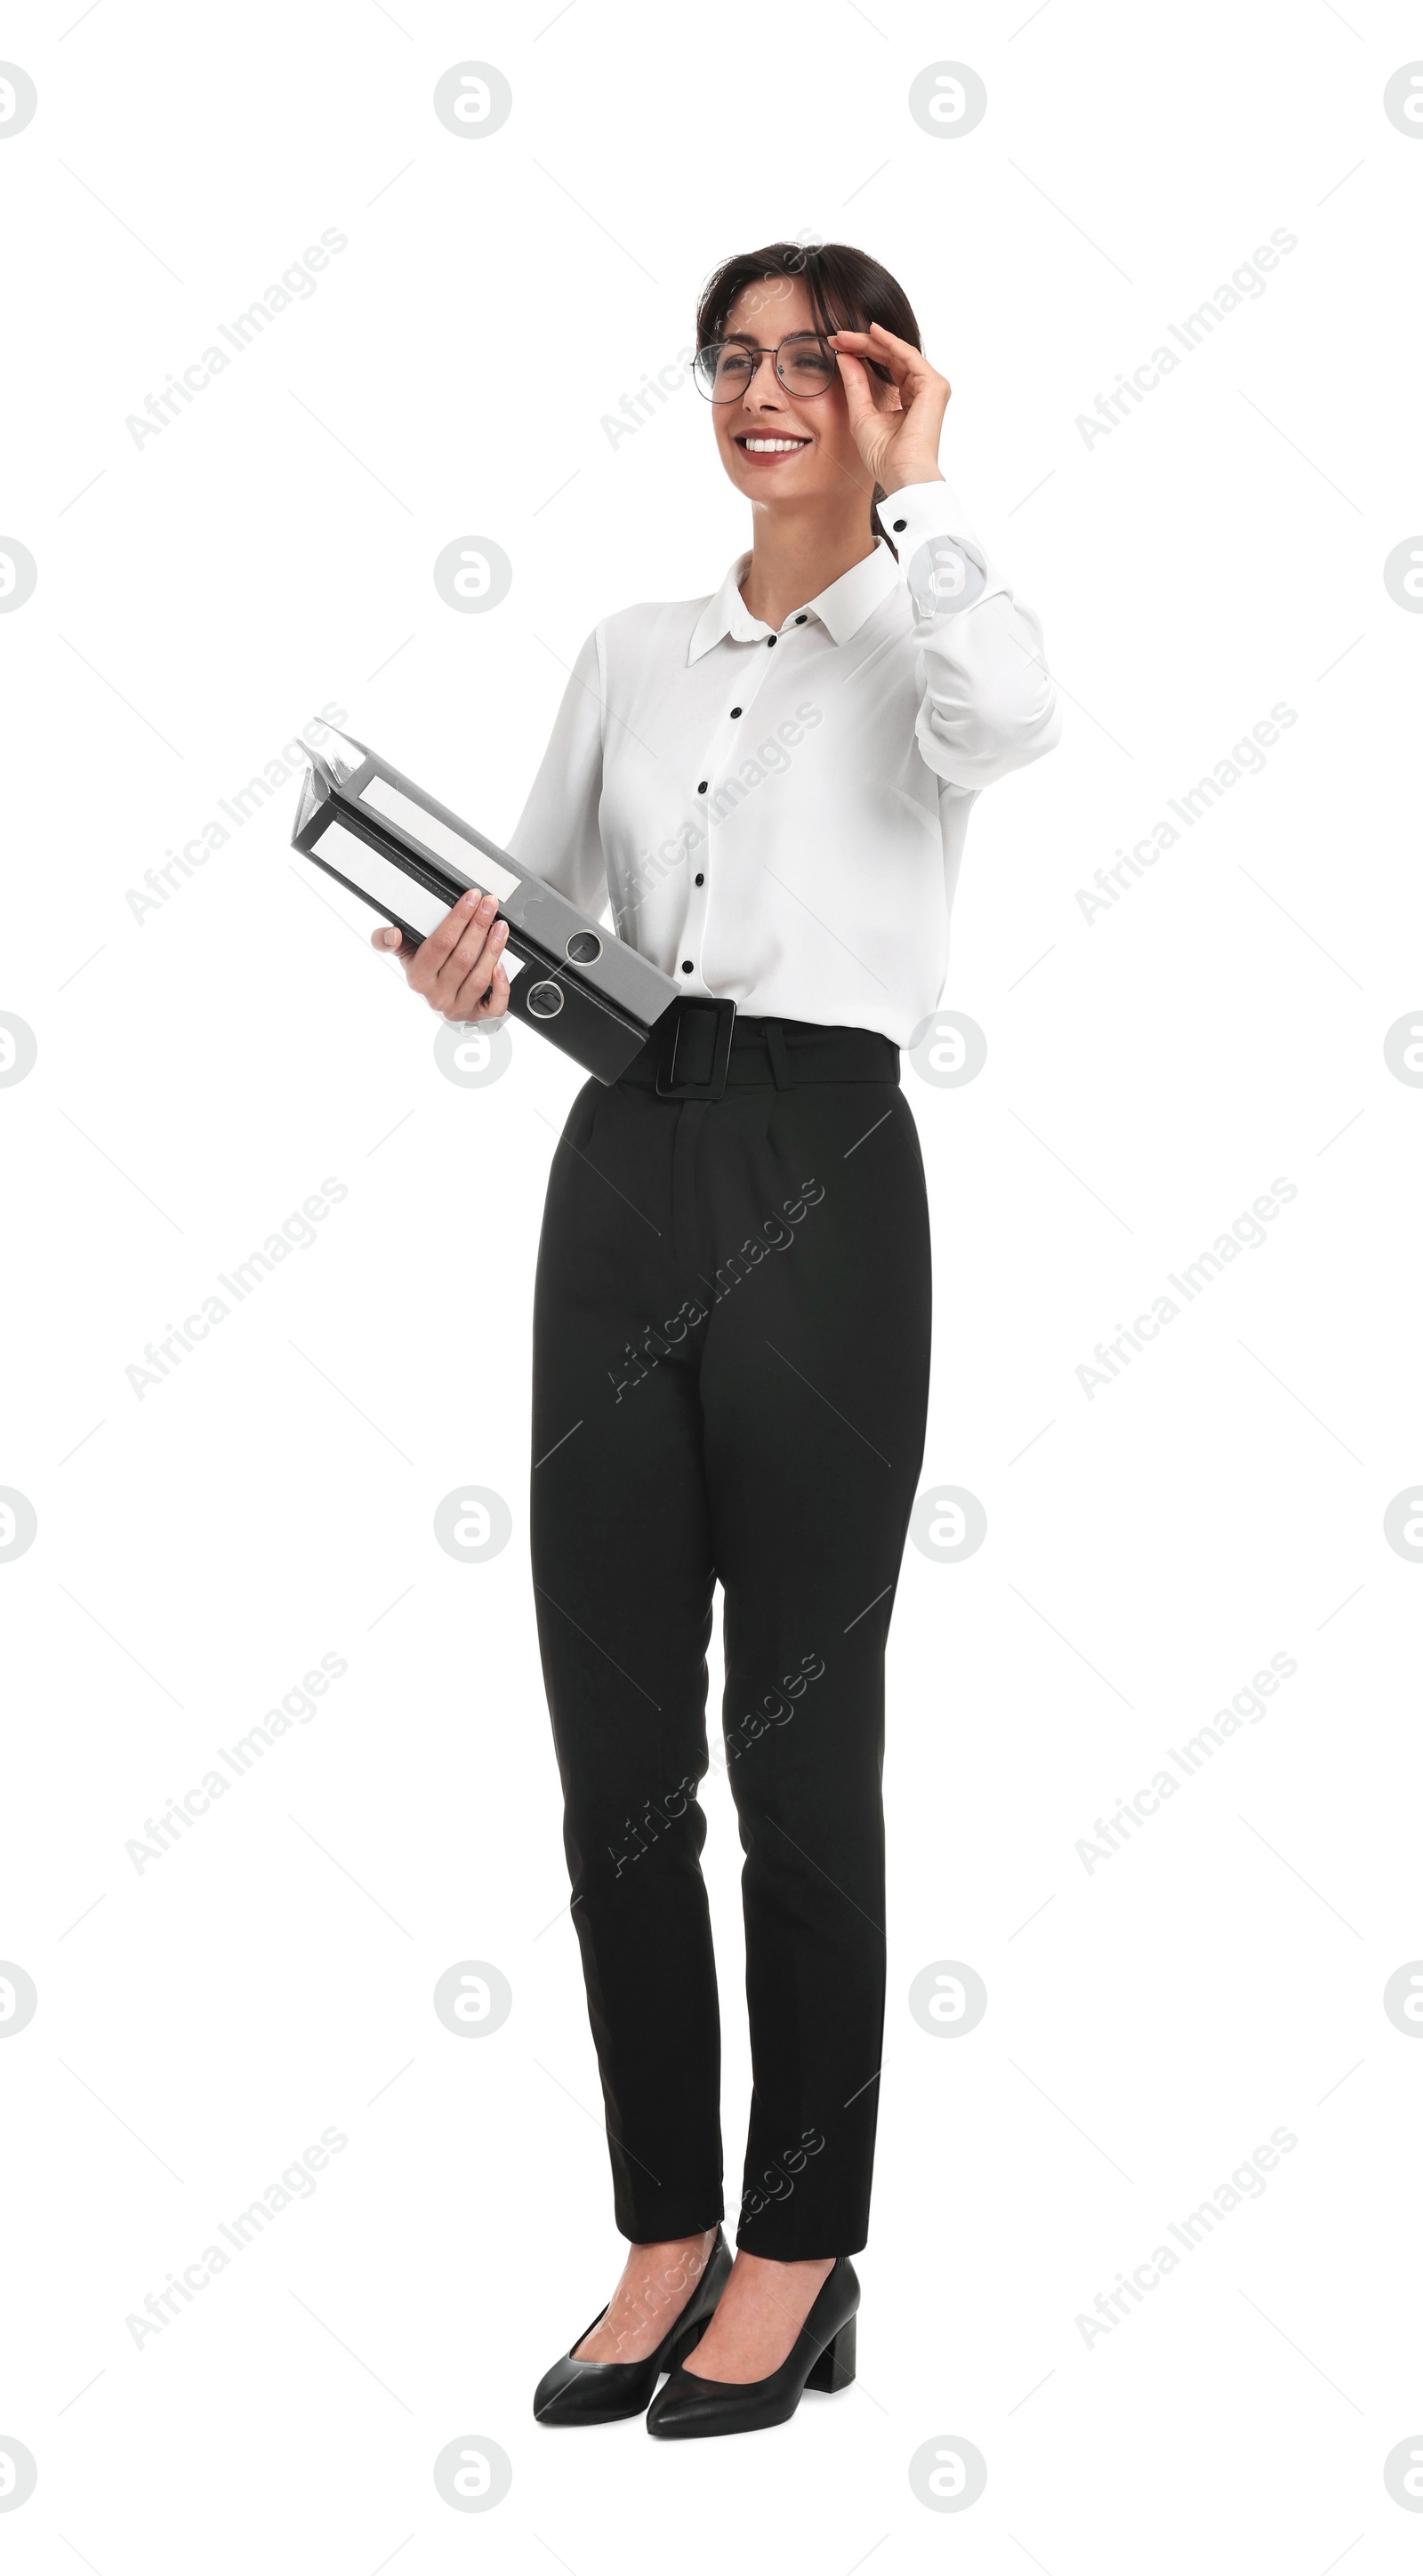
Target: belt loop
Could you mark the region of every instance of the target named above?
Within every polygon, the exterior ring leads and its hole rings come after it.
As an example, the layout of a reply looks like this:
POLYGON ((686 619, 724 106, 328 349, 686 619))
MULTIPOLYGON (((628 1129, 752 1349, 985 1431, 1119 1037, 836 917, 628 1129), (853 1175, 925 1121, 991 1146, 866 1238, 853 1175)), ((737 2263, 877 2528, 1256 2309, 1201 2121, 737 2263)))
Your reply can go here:
POLYGON ((660 1097, 684 1100, 719 1100, 724 1096, 737 1012, 734 998, 678 995, 668 1007, 658 1025, 660 1036, 655 1075, 655 1089, 660 1097), (688 1053, 705 1066, 703 1075, 678 1073, 678 1060, 685 1038, 688 1053), (710 1019, 712 1026, 709 1054, 696 1055, 696 1027, 710 1019))
POLYGON ((767 1018, 762 1023, 777 1090, 789 1090, 795 1087, 790 1069, 781 1022, 777 1019, 767 1018))

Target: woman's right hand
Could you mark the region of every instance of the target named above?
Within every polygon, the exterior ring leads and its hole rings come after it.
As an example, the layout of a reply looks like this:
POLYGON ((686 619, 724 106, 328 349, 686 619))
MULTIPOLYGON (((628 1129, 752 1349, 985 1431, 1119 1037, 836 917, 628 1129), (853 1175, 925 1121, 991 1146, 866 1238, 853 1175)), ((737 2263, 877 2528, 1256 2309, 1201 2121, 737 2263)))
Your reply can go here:
POLYGON ((395 927, 386 924, 372 933, 372 944, 385 954, 400 950, 409 986, 447 1019, 460 1024, 501 1018, 507 1010, 510 982, 500 954, 508 937, 507 924, 495 920, 497 898, 471 888, 419 946, 412 945, 395 927))

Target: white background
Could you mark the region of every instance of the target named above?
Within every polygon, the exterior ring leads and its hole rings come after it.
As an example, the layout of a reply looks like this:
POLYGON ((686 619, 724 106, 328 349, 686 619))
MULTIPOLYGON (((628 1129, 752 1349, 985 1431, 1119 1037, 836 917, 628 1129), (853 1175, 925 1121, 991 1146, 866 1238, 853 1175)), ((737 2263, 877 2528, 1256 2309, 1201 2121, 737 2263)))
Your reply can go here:
MULTIPOLYGON (((1423 149, 1383 114, 1385 80, 1422 49, 1414 13, 1389 5, 929 7, 462 9, 427 0, 205 10, 65 0, 8 11, 0 50, 38 85, 36 118, 0 142, 9 392, 0 528, 35 557, 35 595, 1 620, 9 855, 3 1007, 35 1031, 35 1070, 0 1096, 10 1234, 3 1482, 35 1505, 36 1543, 0 1569, 9 1646, 1 1952, 35 1979, 39 2010, 1 2050, 9 2169, 1 2431, 34 2454, 39 2484, 3 2528, 14 2569, 381 2568, 707 2566, 1009 2570, 1413 2568, 1423 2530, 1384 2489, 1384 2457, 1423 2426, 1415 2222, 1423 2051, 1383 2013, 1384 1980, 1420 1952, 1415 1566, 1385 1543, 1384 1509, 1418 1472, 1417 1092, 1387 1069, 1384 1033, 1419 1004, 1415 742, 1422 626, 1386 593, 1384 559, 1418 530, 1417 201, 1423 149), (690 384, 614 446, 603 419, 688 343, 699 284, 722 255, 798 231, 864 244, 901 277, 953 391, 942 461, 1043 627, 1068 717, 1058 752, 985 797, 972 822, 945 1001, 987 1032, 987 1067, 961 1090, 906 1076, 932 1182, 937 1340, 926 1471, 982 1498, 987 1542, 957 1566, 909 1550, 891 1640, 889 2025, 857 2386, 770 2435, 687 2447, 534 2425, 532 2384, 604 2303, 618 2264, 527 1576, 528 1320, 543 1178, 577 1072, 521 1028, 503 1079, 467 1090, 438 1070, 431 1017, 287 849, 295 782, 150 913, 126 900, 325 704, 496 839, 513 828, 575 650, 596 617, 632 600, 705 595, 747 535, 690 384), (184 1840, 139 1874, 124 1848, 328 1651, 349 1673, 184 1840), (348 2139, 316 2187, 141 2349, 124 2323, 329 2125, 348 2139), (348 1195, 268 1280, 140 1401, 125 1370, 330 1175, 348 1195), (1075 1846, 1279 1653, 1298 1673, 1123 1850, 1088 1873, 1075 1846), (347 236, 316 288, 141 448, 124 424, 329 227, 347 236), (1298 721, 1174 851, 1090 923, 1075 897, 1280 701, 1298 721), (1089 1399, 1075 1371, 1281 1175, 1298 1196, 1160 1338, 1089 1399), (1281 227, 1298 246, 1180 368, 1090 448, 1075 422, 1281 227), (1298 2143, 1202 2246, 1090 2346, 1076 2322, 1278 2127, 1298 2143), (513 1541, 477 1567, 440 1552, 431 1516, 462 1478, 508 1499, 513 1541), (515 1999, 502 2030, 462 2041, 432 2011, 435 1978, 462 1959, 497 1964, 515 1999), (462 534, 496 540, 514 571, 498 610, 457 615, 434 590, 435 555, 462 534), (930 136, 908 114, 910 81, 947 56, 981 73, 989 112, 972 135, 930 136), (437 78, 470 58, 503 70, 515 104, 500 132, 458 139, 432 113, 437 78), (911 2490, 910 2456, 940 2436, 971 2441, 989 2466, 983 2498, 946 2522, 911 2490), (435 2454, 466 2434, 508 2453, 510 2494, 476 2520, 436 2493, 435 2454), (977 1968, 989 2010, 957 2041, 911 2018, 910 1980, 941 1959, 977 1968)), ((708 1857, 726 2009, 725 2128, 734 2209, 748 2098, 734 1817, 714 1777, 708 1857)))

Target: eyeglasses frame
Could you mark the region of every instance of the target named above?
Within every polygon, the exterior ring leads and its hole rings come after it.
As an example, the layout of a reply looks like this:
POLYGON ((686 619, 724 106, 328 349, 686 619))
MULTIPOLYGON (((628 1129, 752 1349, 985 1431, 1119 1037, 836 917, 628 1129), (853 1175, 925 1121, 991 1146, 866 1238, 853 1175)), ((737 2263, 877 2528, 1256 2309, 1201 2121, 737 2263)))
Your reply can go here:
MULTIPOLYGON (((759 366, 754 367, 751 379, 741 392, 718 398, 703 385, 699 369, 700 362, 709 352, 734 347, 743 348, 747 355, 758 361, 762 355, 771 357, 776 378, 789 393, 794 391, 787 383, 780 366, 780 352, 794 340, 812 341, 836 355, 828 333, 802 331, 787 335, 774 348, 750 343, 736 335, 706 344, 695 353, 692 372, 699 388, 713 404, 724 404, 744 399, 756 382, 759 366)), ((873 359, 861 361, 872 373, 891 386, 896 381, 888 368, 873 359)), ((828 383, 812 394, 793 393, 794 400, 815 400, 831 389, 828 383)))

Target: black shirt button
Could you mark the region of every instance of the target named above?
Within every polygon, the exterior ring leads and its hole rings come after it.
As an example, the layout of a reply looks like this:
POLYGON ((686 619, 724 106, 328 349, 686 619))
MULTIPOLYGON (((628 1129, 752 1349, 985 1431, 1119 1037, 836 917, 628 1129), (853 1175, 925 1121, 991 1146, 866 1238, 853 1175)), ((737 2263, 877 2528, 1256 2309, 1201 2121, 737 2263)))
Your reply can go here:
POLYGON ((730 709, 730 714, 732 718, 739 718, 743 711, 741 707, 737 706, 730 709))
POLYGON ((692 961, 683 961, 682 966, 682 972, 685 974, 690 974, 694 971, 692 961))
POLYGON ((903 533, 907 526, 907 521, 901 518, 897 520, 893 523, 893 529, 895 533, 903 533))
POLYGON ((707 792, 708 782, 704 780, 698 785, 698 793, 703 794, 707 792))
POLYGON ((695 878, 694 882, 697 887, 703 886, 705 881, 704 874, 698 873, 695 878))
POLYGON ((768 649, 774 646, 778 638, 773 634, 767 638, 768 649))
POLYGON ((807 612, 802 612, 797 614, 794 622, 799 625, 807 622, 807 612))

